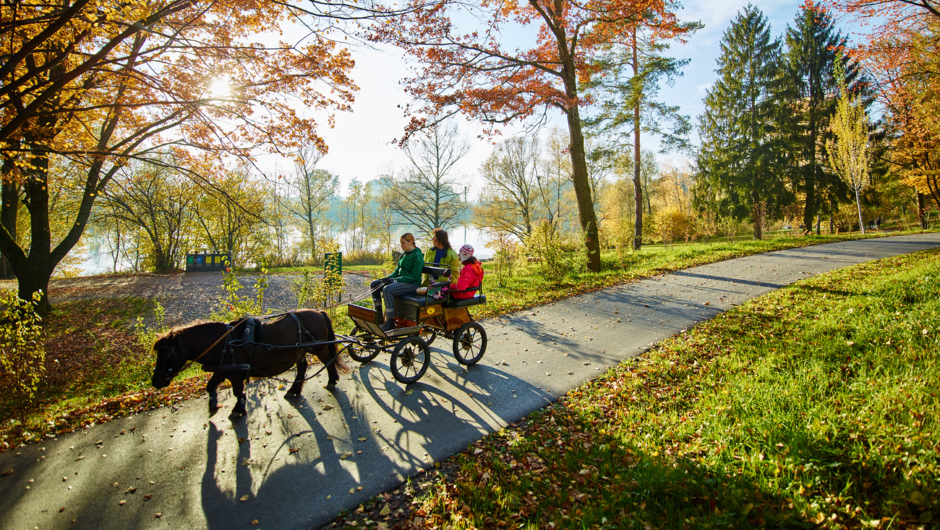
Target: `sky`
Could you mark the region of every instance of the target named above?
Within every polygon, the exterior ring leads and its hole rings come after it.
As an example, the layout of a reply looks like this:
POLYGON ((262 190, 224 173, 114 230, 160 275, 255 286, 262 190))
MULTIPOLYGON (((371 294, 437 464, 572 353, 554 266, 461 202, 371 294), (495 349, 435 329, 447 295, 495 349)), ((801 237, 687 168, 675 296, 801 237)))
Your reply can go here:
MULTIPOLYGON (((402 135, 406 121, 402 110, 409 101, 400 82, 409 74, 408 65, 399 49, 389 47, 377 50, 353 49, 356 65, 352 77, 360 88, 351 112, 336 114, 335 129, 320 129, 329 147, 329 153, 322 159, 320 167, 340 176, 344 195, 346 185, 353 179, 368 181, 406 166, 407 161, 392 141, 402 135)), ((687 44, 674 44, 670 50, 673 57, 690 59, 683 76, 671 87, 661 86, 660 100, 677 106, 696 123, 696 118, 703 110, 702 100, 707 89, 716 79, 716 61, 720 52, 720 40, 735 15, 748 4, 748 0, 688 0, 680 13, 680 20, 700 20, 705 26, 691 37, 687 44)), ((475 177, 480 166, 493 150, 493 140, 477 139, 481 126, 461 118, 458 125, 472 148, 456 169, 457 178, 469 186, 472 201, 481 190, 480 179, 475 177)), ((796 0, 758 0, 753 2, 769 20, 773 35, 781 37, 787 25, 792 22, 802 1, 796 0)), ((514 136, 520 130, 508 128, 495 141, 514 136)), ((644 145, 658 150, 658 143, 653 137, 644 138, 644 145)), ((563 128, 564 124, 561 114, 557 112, 553 124, 563 128)), ((660 155, 660 161, 680 159, 677 155, 660 155)))

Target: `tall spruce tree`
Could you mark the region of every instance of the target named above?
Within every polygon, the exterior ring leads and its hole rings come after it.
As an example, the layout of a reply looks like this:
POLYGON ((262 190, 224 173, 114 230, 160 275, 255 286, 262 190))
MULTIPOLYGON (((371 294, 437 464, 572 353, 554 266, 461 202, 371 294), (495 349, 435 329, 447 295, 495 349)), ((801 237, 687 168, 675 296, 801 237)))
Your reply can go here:
POLYGON ((788 25, 785 36, 786 46, 782 84, 788 104, 783 109, 781 133, 788 141, 793 160, 791 167, 793 183, 804 195, 803 225, 805 234, 810 232, 817 214, 835 211, 838 203, 850 200, 848 187, 829 170, 827 144, 831 137, 830 121, 835 112, 839 93, 838 82, 835 75, 837 62, 845 60, 845 80, 852 93, 865 93, 860 70, 856 62, 840 58, 840 50, 846 46, 847 41, 835 27, 834 18, 810 1, 800 8, 792 27, 788 25))
POLYGON ((700 147, 697 158, 699 187, 711 190, 709 194, 698 193, 696 197, 709 203, 700 207, 719 208, 723 214, 744 218, 750 215, 754 228, 754 239, 762 239, 762 222, 766 216, 775 214, 780 208, 793 200, 793 194, 787 189, 781 168, 784 150, 778 134, 774 117, 780 104, 775 88, 779 77, 781 46, 777 39, 772 38, 768 20, 758 8, 749 4, 734 20, 723 36, 717 72, 720 77, 707 92, 705 99, 705 111, 699 118, 700 147))
MULTIPOLYGON (((601 151, 620 151, 620 146, 629 142, 633 148, 635 215, 633 248, 638 251, 642 245, 644 199, 643 194, 641 132, 661 136, 662 151, 688 149, 688 135, 691 130, 688 116, 682 115, 678 106, 671 106, 656 100, 662 79, 671 86, 682 73, 682 69, 690 59, 675 59, 665 55, 671 44, 655 29, 667 23, 650 11, 643 25, 634 25, 630 30, 626 46, 604 54, 595 62, 601 73, 585 88, 600 99, 600 113, 586 120, 590 134, 609 138, 611 146, 601 151)), ((676 23, 682 30, 680 40, 703 26, 699 21, 676 23)))

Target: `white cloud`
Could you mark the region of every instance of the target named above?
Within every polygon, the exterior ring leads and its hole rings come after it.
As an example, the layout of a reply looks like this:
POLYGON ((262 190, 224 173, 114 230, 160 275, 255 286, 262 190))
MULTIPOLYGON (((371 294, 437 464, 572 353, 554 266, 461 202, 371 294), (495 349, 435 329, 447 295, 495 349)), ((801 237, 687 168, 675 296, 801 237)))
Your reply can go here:
POLYGON ((704 97, 705 93, 714 85, 714 81, 702 84, 695 86, 696 91, 696 95, 700 97, 704 97))

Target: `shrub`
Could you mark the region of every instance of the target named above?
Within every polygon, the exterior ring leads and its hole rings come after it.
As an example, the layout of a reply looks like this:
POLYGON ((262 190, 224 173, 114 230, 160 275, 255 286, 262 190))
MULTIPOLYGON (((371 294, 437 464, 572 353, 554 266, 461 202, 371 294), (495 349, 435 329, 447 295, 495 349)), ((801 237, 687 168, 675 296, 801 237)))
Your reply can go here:
POLYGON ((653 224, 656 230, 657 234, 661 239, 664 246, 680 238, 685 238, 691 227, 689 219, 687 215, 679 210, 671 208, 657 212, 654 216, 652 225, 653 224))
POLYGON ((547 220, 543 219, 526 239, 525 244, 529 256, 538 262, 542 274, 548 281, 557 282, 564 274, 565 270, 560 239, 553 225, 547 220))
MULTIPOLYGON (((318 275, 307 270, 303 271, 301 278, 293 282, 291 290, 297 297, 297 308, 301 309, 313 306, 325 308, 329 311, 332 319, 336 318, 335 306, 340 302, 345 285, 345 281, 340 271, 335 268, 325 268, 323 275, 318 275)), ((334 253, 339 251, 339 244, 333 240, 322 245, 326 253, 334 253)))
POLYGON ((32 301, 26 301, 19 298, 14 291, 9 290, 0 294, 0 303, 3 307, 3 319, 0 325, 0 381, 6 391, 13 394, 16 411, 24 424, 28 413, 33 406, 37 390, 45 373, 45 353, 42 340, 41 317, 34 311, 41 299, 41 292, 34 293, 32 301))
POLYGON ((496 275, 498 285, 503 286, 505 281, 513 276, 513 268, 517 261, 519 252, 518 243, 512 236, 505 232, 496 232, 494 239, 487 242, 486 247, 494 250, 494 271, 496 275))
POLYGON ((215 320, 228 321, 248 315, 259 315, 263 313, 264 294, 268 284, 267 269, 262 266, 260 275, 254 284, 255 296, 248 295, 242 296, 237 293, 244 287, 233 269, 228 268, 223 273, 223 288, 227 293, 220 299, 217 307, 211 314, 211 318, 215 320))

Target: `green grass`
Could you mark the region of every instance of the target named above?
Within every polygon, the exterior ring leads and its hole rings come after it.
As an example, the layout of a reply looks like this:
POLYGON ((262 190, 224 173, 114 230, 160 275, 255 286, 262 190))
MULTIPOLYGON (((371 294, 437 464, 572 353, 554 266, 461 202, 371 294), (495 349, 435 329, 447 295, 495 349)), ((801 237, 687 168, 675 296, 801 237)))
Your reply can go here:
POLYGON ((537 263, 520 262, 512 276, 500 281, 495 272, 493 261, 484 263, 485 274, 484 289, 488 303, 478 317, 494 316, 550 302, 564 297, 687 268, 734 258, 780 250, 848 240, 897 234, 879 234, 862 236, 858 233, 826 236, 777 236, 759 241, 741 238, 733 242, 693 243, 671 245, 665 248, 661 245, 646 245, 638 252, 629 252, 622 255, 609 251, 602 253, 602 270, 595 274, 585 270, 571 271, 555 281, 549 281, 537 263))
POLYGON ((460 470, 454 483, 437 485, 420 510, 434 526, 470 527, 577 528, 705 528, 791 527, 862 528, 935 527, 940 520, 940 313, 940 251, 935 250, 873 262, 809 279, 752 301, 670 339, 642 357, 623 364, 529 417, 523 425, 491 435, 454 458, 460 470))

